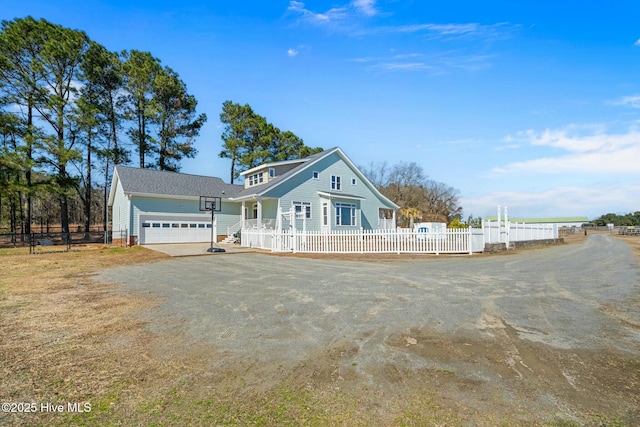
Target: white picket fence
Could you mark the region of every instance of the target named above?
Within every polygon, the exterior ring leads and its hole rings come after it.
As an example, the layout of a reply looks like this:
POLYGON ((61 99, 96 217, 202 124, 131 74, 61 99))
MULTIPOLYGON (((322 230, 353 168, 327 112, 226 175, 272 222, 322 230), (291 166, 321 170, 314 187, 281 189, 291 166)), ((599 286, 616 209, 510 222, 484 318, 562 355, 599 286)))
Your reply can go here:
POLYGON ((432 254, 470 254, 484 251, 484 240, 483 229, 448 229, 444 232, 427 234, 408 229, 352 230, 313 231, 296 230, 248 229, 242 231, 241 238, 241 246, 262 248, 276 252, 315 253, 417 253, 432 254))

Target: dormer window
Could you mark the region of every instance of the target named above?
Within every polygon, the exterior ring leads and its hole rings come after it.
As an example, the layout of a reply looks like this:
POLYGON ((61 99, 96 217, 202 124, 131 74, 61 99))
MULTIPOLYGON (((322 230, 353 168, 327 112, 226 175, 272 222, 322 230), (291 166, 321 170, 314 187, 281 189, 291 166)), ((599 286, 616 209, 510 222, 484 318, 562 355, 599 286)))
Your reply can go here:
POLYGON ((274 178, 276 176, 276 172, 275 168, 269 168, 268 173, 270 178, 274 178))
POLYGON ((260 184, 264 182, 263 173, 261 172, 259 173, 253 174, 248 176, 249 182, 249 186, 252 186, 260 184))

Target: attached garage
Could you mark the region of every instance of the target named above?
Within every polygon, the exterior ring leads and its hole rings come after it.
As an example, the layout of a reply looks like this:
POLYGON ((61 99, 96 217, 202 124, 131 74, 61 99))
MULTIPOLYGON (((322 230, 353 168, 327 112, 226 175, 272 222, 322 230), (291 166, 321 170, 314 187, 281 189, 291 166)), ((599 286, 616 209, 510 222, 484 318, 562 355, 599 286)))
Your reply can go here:
MULTIPOLYGON (((205 220, 202 216, 191 218, 187 217, 153 216, 146 216, 140 215, 140 229, 139 244, 180 243, 211 242, 211 237, 212 227, 210 218, 205 220)), ((214 239, 217 234, 214 227, 214 239)))
POLYGON ((112 206, 112 228, 114 232, 114 243, 130 245, 142 244, 179 243, 205 243, 211 241, 211 233, 214 232, 214 240, 218 235, 217 230, 224 236, 229 233, 230 228, 240 222, 240 204, 229 201, 242 190, 243 186, 224 183, 220 178, 145 169, 140 169, 118 165, 114 168, 114 172, 108 205, 112 206), (215 224, 212 228, 210 212, 200 211, 200 196, 221 197, 221 211, 215 213, 215 224))

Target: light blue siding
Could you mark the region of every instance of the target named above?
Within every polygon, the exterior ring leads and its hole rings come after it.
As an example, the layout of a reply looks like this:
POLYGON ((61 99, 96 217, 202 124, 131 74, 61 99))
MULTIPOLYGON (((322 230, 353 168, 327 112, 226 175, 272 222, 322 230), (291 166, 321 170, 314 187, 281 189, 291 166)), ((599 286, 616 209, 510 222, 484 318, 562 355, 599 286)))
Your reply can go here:
POLYGON ((112 230, 114 233, 114 237, 119 238, 126 238, 131 230, 130 221, 130 212, 129 199, 125 194, 119 180, 118 180, 114 197, 111 214, 112 230))

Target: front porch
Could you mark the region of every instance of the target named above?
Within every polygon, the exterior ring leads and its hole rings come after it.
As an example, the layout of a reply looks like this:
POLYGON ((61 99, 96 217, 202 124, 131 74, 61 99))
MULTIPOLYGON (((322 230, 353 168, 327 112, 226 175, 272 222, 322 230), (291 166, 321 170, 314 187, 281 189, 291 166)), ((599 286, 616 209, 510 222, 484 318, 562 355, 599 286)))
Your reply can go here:
POLYGON ((369 210, 365 213, 358 200, 349 201, 321 198, 312 202, 300 202, 282 203, 280 199, 258 199, 241 202, 241 218, 239 222, 229 229, 229 235, 236 233, 241 230, 270 230, 333 231, 370 229, 385 230, 394 230, 396 226, 396 214, 394 209, 378 208, 377 212, 369 210))

